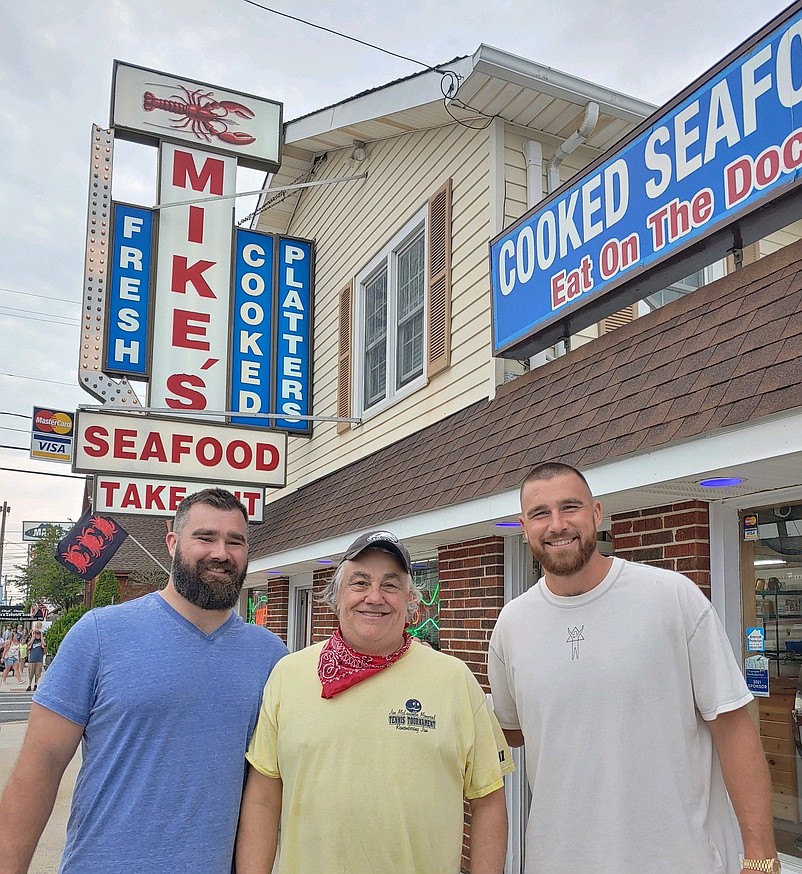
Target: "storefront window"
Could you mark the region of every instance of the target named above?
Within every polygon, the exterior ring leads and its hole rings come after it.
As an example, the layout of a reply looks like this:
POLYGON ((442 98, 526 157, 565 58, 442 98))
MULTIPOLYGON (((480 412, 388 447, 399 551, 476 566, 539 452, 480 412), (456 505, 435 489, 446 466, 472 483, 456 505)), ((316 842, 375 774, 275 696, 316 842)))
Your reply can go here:
POLYGON ((269 613, 268 608, 268 595, 267 591, 261 590, 251 590, 248 594, 247 617, 247 622, 261 626, 267 626, 269 613))
POLYGON ((802 504, 763 508, 743 513, 741 519, 742 555, 749 572, 744 585, 754 585, 754 612, 750 611, 751 599, 745 599, 745 625, 753 631, 747 634, 747 679, 758 701, 761 739, 771 773, 774 822, 778 851, 802 859, 802 808, 799 789, 802 784, 802 740, 795 718, 797 710, 802 724, 802 504), (764 651, 759 652, 762 632, 764 651))
POLYGON ((413 576, 415 583, 422 591, 422 597, 415 615, 408 627, 409 633, 429 643, 436 649, 440 649, 439 634, 440 604, 440 585, 437 559, 431 559, 423 561, 416 561, 413 566, 413 576))

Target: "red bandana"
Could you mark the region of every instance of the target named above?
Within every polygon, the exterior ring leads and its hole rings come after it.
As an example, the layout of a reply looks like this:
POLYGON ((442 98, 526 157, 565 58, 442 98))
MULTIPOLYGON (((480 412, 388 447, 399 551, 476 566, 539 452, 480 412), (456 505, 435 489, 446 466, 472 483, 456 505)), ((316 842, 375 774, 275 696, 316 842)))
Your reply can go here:
POLYGON ((359 653, 346 644, 338 628, 325 644, 320 655, 318 665, 318 673, 322 686, 321 697, 329 699, 395 663, 407 652, 413 638, 405 631, 403 644, 395 653, 385 656, 375 656, 359 653))

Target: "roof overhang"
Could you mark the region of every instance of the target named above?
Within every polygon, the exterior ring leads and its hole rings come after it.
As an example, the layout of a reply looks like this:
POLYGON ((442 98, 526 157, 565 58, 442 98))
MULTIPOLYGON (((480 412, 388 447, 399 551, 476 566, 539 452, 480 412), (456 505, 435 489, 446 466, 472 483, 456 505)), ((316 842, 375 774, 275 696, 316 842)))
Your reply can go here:
MULTIPOLYGON (((271 189, 292 184, 310 170, 315 156, 351 148, 355 140, 371 143, 455 123, 455 117, 462 120, 479 117, 498 117, 547 140, 562 141, 577 130, 589 101, 600 104, 599 121, 584 147, 601 154, 655 109, 654 105, 483 44, 469 57, 458 58, 453 61, 359 94, 285 124, 282 166, 270 179, 271 189), (460 84, 456 97, 444 97, 444 83, 455 77, 460 84)), ((262 197, 260 227, 286 233, 299 193, 284 195, 265 208, 272 198, 269 192, 262 197)), ((315 178, 326 178, 325 168, 315 178)))

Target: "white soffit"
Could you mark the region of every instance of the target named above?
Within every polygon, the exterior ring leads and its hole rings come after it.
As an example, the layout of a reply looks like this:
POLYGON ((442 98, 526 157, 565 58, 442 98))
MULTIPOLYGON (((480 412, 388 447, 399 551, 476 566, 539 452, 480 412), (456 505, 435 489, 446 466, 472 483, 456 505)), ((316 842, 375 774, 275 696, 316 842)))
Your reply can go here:
MULTIPOLYGON (((599 103, 602 113, 636 124, 656 110, 656 106, 597 84, 590 82, 487 45, 482 43, 472 57, 474 72, 496 79, 516 84, 527 89, 541 92, 570 103, 583 105, 591 100, 599 103)), ((473 105, 478 90, 485 84, 480 77, 472 75, 470 80, 465 83, 460 94, 462 100, 473 105)))

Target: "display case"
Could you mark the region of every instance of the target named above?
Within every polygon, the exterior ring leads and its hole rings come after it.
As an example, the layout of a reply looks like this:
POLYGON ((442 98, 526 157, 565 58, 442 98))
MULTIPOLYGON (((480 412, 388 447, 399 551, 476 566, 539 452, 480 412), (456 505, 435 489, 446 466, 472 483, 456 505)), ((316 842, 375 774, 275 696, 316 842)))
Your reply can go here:
POLYGON ((756 591, 756 610, 758 624, 762 624, 765 637, 765 654, 773 666, 772 676, 798 677, 802 664, 802 588, 786 589, 780 586, 772 589, 766 588, 756 591))

